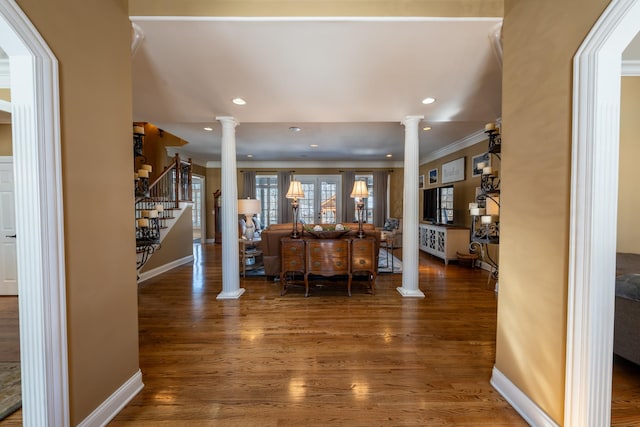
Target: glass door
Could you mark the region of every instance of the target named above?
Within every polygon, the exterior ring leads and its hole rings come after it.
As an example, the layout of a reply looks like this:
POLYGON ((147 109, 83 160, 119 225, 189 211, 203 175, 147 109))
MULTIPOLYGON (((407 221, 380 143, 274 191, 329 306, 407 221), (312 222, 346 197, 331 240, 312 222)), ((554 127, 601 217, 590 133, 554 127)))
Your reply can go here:
POLYGON ((299 200, 299 220, 305 224, 334 224, 341 221, 341 175, 301 175, 293 177, 301 182, 305 196, 304 199, 299 200))

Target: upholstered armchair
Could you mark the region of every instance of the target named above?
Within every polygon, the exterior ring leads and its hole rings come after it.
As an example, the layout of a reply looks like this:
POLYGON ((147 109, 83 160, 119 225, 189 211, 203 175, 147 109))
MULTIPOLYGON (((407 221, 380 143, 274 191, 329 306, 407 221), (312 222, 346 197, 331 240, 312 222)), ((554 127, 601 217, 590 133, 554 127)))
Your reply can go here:
POLYGON ((393 247, 402 247, 402 218, 387 218, 384 225, 380 231, 381 233, 381 241, 390 241, 393 243, 393 247))

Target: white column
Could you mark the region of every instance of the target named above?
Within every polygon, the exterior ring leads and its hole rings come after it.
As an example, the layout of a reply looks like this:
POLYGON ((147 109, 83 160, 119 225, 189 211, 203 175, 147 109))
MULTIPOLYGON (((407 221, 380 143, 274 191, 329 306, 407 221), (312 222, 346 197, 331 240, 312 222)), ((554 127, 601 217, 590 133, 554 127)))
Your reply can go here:
POLYGON ((222 202, 221 211, 222 245, 222 292, 218 294, 217 299, 238 299, 246 289, 240 288, 239 267, 238 217, 237 204, 238 195, 237 186, 236 147, 235 128, 239 123, 232 117, 216 117, 222 126, 221 163, 221 180, 222 202))
POLYGON ((396 288, 403 297, 425 297, 424 293, 419 288, 419 279, 418 226, 419 218, 418 195, 419 167, 419 123, 425 116, 407 116, 402 122, 405 128, 404 173, 403 214, 402 259, 403 266, 402 287, 396 288))

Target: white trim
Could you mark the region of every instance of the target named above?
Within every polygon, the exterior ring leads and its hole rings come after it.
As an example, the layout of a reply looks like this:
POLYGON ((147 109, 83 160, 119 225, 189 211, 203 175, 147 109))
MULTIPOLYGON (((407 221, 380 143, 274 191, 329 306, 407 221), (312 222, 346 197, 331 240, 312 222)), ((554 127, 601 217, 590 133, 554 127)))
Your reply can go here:
POLYGON ((144 387, 142 380, 142 374, 139 369, 134 375, 121 386, 99 406, 86 418, 77 427, 81 427, 104 426, 118 414, 144 387))
POLYGON ((616 220, 617 203, 620 97, 621 55, 640 27, 640 0, 612 0, 590 32, 574 57, 573 88, 573 112, 569 258, 564 425, 569 426, 610 426, 614 295, 612 288, 615 275, 616 220))
MULTIPOLYGON (((376 162, 360 161, 330 161, 332 162, 322 161, 240 161, 236 163, 238 168, 274 168, 285 169, 289 168, 302 169, 309 169, 327 168, 327 164, 330 163, 330 168, 363 168, 367 169, 376 168, 402 168, 404 164, 402 161, 380 161, 376 162)), ((221 161, 209 161, 205 163, 207 168, 221 168, 221 161)))
POLYGON ((503 374, 494 366, 492 371, 491 384, 509 403, 524 419, 529 425, 533 426, 558 427, 558 424, 550 417, 524 393, 503 374))
POLYGON ((188 256, 172 261, 166 264, 144 272, 140 273, 138 283, 139 284, 145 281, 168 271, 175 268, 188 263, 193 263, 194 259, 194 255, 188 255, 188 256))
POLYGON ((132 57, 136 54, 137 51, 144 39, 145 38, 144 33, 141 27, 135 23, 132 22, 132 33, 133 31, 132 41, 131 45, 132 57))
POLYGON ((6 112, 11 113, 12 111, 11 102, 4 100, 0 100, 0 110, 6 112))
POLYGON ((488 137, 484 130, 480 130, 440 149, 430 153, 420 159, 420 165, 436 160, 474 145, 481 142, 487 141, 488 137))
POLYGON ((10 61, 7 57, 7 59, 0 59, 0 88, 11 88, 10 69, 10 61))
POLYGON ((251 17, 235 16, 237 17, 217 16, 130 16, 130 20, 134 21, 153 21, 166 22, 170 21, 189 22, 313 22, 317 21, 324 22, 494 22, 498 23, 503 21, 503 17, 408 17, 404 16, 370 17, 358 17, 338 16, 314 17, 310 16, 294 17, 289 16, 279 17, 251 17))
POLYGON ((640 60, 626 60, 622 62, 622 76, 640 76, 640 60))
POLYGON ((179 203, 179 215, 174 217, 172 220, 167 221, 167 228, 160 230, 160 240, 161 244, 166 237, 175 225, 180 217, 184 214, 185 208, 189 206, 193 206, 193 202, 187 202, 183 201, 179 203))
POLYGON ((0 37, 3 49, 10 58, 11 75, 13 151, 15 168, 16 198, 16 233, 21 236, 17 251, 17 268, 21 283, 19 303, 23 412, 23 425, 69 426, 68 374, 63 209, 60 149, 60 117, 57 60, 45 42, 14 0, 0 1, 0 37))

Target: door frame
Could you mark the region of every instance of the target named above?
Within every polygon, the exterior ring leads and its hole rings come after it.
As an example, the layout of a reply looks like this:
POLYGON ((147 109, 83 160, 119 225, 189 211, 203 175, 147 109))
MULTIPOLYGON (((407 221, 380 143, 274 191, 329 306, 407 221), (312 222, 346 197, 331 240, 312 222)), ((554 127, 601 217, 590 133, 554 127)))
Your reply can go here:
POLYGON ((621 63, 623 51, 640 29, 640 0, 612 0, 586 38, 574 57, 573 91, 571 197, 567 324, 567 342, 565 385, 564 426, 608 426, 611 420, 611 392, 612 378, 615 263, 617 223, 611 220, 617 214, 621 63))
POLYGON ((69 426, 68 364, 67 341, 64 241, 58 67, 57 60, 36 29, 14 0, 0 1, 0 39, 10 61, 12 130, 16 204, 16 232, 20 239, 17 245, 17 270, 21 286, 19 300, 20 345, 22 373, 23 425, 69 426))
MULTIPOLYGON (((311 180, 306 178, 313 178, 315 189, 315 197, 319 197, 318 184, 324 178, 334 178, 337 180, 336 193, 336 212, 335 217, 336 219, 335 224, 343 222, 342 213, 342 174, 308 174, 306 175, 295 175, 293 178, 301 182, 310 181, 311 180)), ((320 199, 314 201, 314 209, 318 209, 316 216, 320 211, 320 199)), ((314 224, 320 224, 320 221, 314 221, 314 224)))

